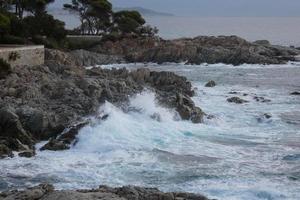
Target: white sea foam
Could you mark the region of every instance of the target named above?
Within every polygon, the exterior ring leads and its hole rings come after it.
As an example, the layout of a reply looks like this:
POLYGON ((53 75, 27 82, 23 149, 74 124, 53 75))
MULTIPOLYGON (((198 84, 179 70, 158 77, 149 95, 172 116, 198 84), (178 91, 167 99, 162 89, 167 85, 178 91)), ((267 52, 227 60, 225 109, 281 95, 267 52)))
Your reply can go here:
MULTIPOLYGON (((300 165, 299 160, 295 159, 283 160, 286 155, 296 155, 300 153, 300 131, 297 125, 288 123, 282 119, 281 114, 300 109, 299 97, 289 96, 289 92, 299 86, 296 78, 299 68, 283 66, 271 70, 261 67, 254 70, 249 66, 240 68, 216 66, 204 66, 197 69, 191 66, 168 65, 162 66, 156 65, 151 69, 158 70, 167 69, 186 76, 193 81, 193 86, 197 88, 194 100, 204 111, 215 116, 215 119, 207 119, 204 124, 194 124, 188 121, 177 121, 176 112, 162 107, 155 100, 155 94, 150 91, 146 91, 130 99, 130 108, 125 112, 107 101, 98 111, 104 113, 109 115, 108 119, 83 128, 78 136, 79 142, 71 150, 60 152, 38 151, 35 158, 21 158, 5 159, 0 161, 0 185, 1 189, 18 186, 22 187, 37 184, 46 180, 54 183, 56 187, 63 189, 96 187, 101 184, 107 184, 113 186, 130 185, 152 186, 167 191, 184 191, 202 193, 212 198, 223 199, 251 199, 255 200, 272 199, 300 199, 299 193, 300 165), (230 104, 225 100, 232 96, 238 96, 250 102, 242 105, 230 104), (205 81, 215 79, 218 84, 215 88, 204 88, 205 81), (264 103, 254 101, 253 96, 263 97, 273 101, 264 103), (264 119, 264 113, 272 114, 272 119, 264 119), (280 75, 289 80, 279 79, 280 75), (232 90, 238 94, 229 94, 232 90)), ((127 65, 128 68, 134 68, 138 66, 127 65)), ((41 142, 37 147, 43 146, 41 142)))

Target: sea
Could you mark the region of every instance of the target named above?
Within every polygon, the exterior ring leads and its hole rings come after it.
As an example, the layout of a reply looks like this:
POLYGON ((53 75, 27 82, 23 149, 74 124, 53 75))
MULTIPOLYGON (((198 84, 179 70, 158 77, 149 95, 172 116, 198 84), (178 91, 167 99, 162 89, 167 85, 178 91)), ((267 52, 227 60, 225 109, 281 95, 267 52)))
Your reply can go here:
MULTIPOLYGON (((159 36, 165 39, 172 39, 186 37, 195 37, 201 35, 212 36, 227 35, 225 36, 236 35, 242 37, 249 41, 264 40, 269 40, 272 44, 279 45, 300 47, 300 17, 208 17, 186 16, 145 16, 147 23, 152 26, 156 26, 159 30, 159 36)), ((54 13, 56 17, 66 22, 66 28, 73 29, 79 25, 79 21, 78 17, 65 11, 62 11, 54 13)))
MULTIPOLYGON (((96 120, 90 125, 83 128, 78 135, 79 142, 69 150, 56 152, 37 150, 37 154, 34 158, 21 158, 17 156, 0 160, 0 191, 27 187, 46 182, 54 184, 57 189, 95 188, 101 185, 118 186, 133 185, 159 188, 164 191, 179 191, 199 193, 213 199, 232 200, 300 200, 300 96, 289 95, 295 91, 300 91, 300 63, 291 62, 283 65, 245 65, 236 66, 221 64, 186 65, 185 63, 167 63, 158 65, 154 63, 140 63, 97 66, 104 68, 121 68, 125 67, 131 70, 146 67, 156 71, 171 71, 188 78, 196 92, 193 101, 208 115, 203 124, 194 124, 189 121, 180 120, 175 110, 165 108, 156 101, 154 92, 147 90, 130 98, 130 105, 136 112, 125 112, 109 102, 99 107, 99 111, 109 114, 107 120, 100 122, 96 120), (228 103, 227 99, 236 96, 248 101, 248 103, 240 104, 228 103), (217 83, 217 87, 209 88, 203 86, 209 80, 213 80, 217 83), (153 118, 154 113, 159 118, 153 118)), ((35 146, 38 150, 46 142, 42 142, 35 146)))

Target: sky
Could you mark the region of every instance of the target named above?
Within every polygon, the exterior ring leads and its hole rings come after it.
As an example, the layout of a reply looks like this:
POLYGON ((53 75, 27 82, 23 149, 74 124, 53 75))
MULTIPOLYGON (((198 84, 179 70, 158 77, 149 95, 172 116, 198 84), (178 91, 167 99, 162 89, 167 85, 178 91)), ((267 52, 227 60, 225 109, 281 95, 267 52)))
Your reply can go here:
MULTIPOLYGON (((109 0, 115 7, 142 7, 158 11, 170 13, 180 16, 207 16, 211 17, 218 16, 228 16, 263 17, 263 16, 270 17, 300 17, 300 0, 109 0)), ((70 0, 58 0, 50 7, 60 7, 65 2, 70 0)))

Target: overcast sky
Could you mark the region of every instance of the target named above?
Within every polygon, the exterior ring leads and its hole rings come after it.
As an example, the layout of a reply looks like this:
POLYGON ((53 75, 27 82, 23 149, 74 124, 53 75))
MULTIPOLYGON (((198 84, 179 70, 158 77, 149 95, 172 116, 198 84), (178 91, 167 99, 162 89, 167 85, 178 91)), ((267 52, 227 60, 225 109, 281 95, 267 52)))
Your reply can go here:
MULTIPOLYGON (((137 6, 152 9, 158 11, 173 13, 173 14, 181 16, 181 15, 188 16, 271 16, 275 17, 286 16, 300 16, 300 0, 111 0, 111 1, 115 7, 133 7, 137 6)), ((53 6, 57 7, 61 6, 64 2, 69 0, 56 0, 53 6)))

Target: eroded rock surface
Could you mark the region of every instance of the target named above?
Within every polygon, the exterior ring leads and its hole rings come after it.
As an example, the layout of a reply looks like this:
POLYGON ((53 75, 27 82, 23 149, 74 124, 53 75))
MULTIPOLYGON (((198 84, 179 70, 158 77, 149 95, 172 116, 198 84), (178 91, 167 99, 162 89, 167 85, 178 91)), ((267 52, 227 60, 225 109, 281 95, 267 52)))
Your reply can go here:
POLYGON ((70 129, 69 134, 60 135, 62 132, 78 122, 82 121, 82 117, 93 115, 96 113, 100 105, 107 101, 119 106, 123 105, 132 96, 139 93, 148 88, 156 93, 157 99, 166 106, 178 111, 182 119, 189 120, 198 123, 202 121, 203 113, 200 108, 196 107, 191 99, 194 93, 190 82, 185 78, 170 72, 153 72, 148 69, 141 69, 131 72, 125 69, 107 69, 95 68, 88 70, 73 60, 69 53, 52 50, 46 50, 46 64, 41 66, 37 66, 15 67, 11 73, 4 79, 0 79, 0 153, 1 157, 12 156, 12 151, 24 152, 20 155, 27 157, 31 155, 30 150, 34 150, 34 144, 39 141, 51 139, 46 149, 58 150, 63 149, 68 149, 76 139, 77 129, 70 129))
POLYGON ((204 196, 195 194, 187 193, 175 193, 177 192, 164 193, 154 188, 146 188, 130 186, 127 186, 119 188, 113 188, 105 186, 101 186, 97 189, 89 190, 67 190, 59 191, 55 190, 53 186, 48 184, 41 184, 41 185, 34 187, 21 191, 11 191, 0 193, 0 200, 58 200, 122 200, 209 200, 204 196))
POLYGON ((296 56, 300 54, 299 50, 294 48, 271 45, 268 41, 259 41, 252 43, 236 36, 220 36, 218 37, 201 36, 193 38, 186 38, 171 40, 164 40, 160 38, 124 38, 114 42, 108 41, 94 47, 90 50, 103 54, 123 56, 128 62, 154 62, 158 63, 171 62, 186 62, 193 64, 210 63, 208 64, 222 63, 237 65, 246 63, 251 64, 279 64, 296 60, 296 56))

